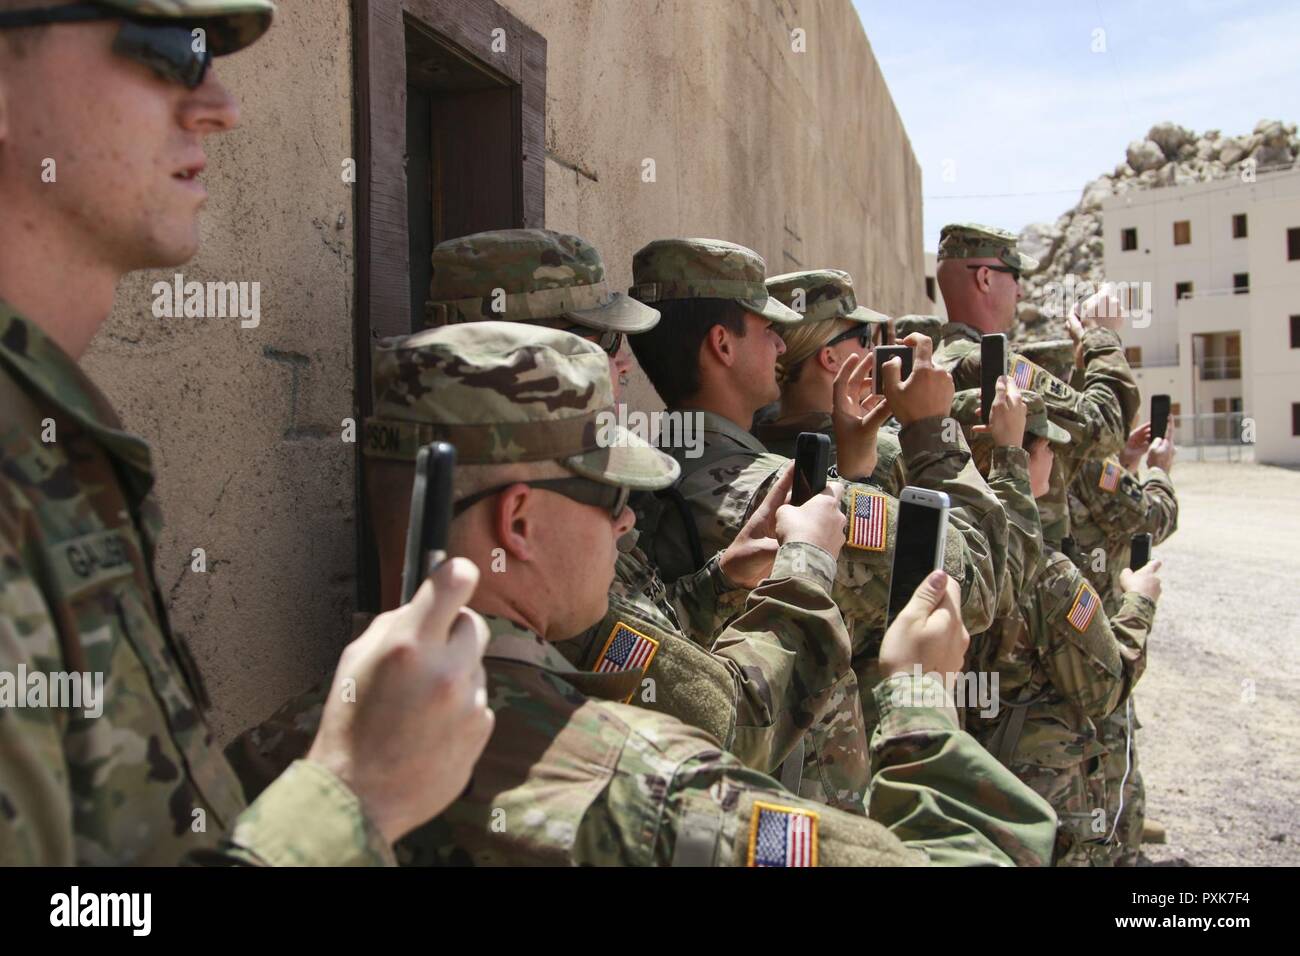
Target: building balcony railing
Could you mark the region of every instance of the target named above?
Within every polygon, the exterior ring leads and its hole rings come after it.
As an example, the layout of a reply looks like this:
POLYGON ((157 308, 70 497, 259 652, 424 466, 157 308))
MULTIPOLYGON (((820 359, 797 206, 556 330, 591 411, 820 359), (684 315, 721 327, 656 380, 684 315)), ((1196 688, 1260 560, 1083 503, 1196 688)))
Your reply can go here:
POLYGON ((1200 381, 1231 380, 1241 379, 1241 356, 1217 356, 1203 358, 1199 365, 1200 373, 1198 377, 1200 381))

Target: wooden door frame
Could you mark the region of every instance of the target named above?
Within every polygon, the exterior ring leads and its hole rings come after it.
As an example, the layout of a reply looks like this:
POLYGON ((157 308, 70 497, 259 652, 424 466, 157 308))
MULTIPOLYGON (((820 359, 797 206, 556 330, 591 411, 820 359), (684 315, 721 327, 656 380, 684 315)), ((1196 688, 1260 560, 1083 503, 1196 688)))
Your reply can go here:
MULTIPOLYGON (((512 149, 516 155, 515 226, 542 228, 545 223, 545 121, 547 48, 545 38, 493 0, 353 0, 355 196, 354 404, 361 419, 370 414, 369 369, 371 335, 401 334, 411 330, 406 168, 406 31, 408 18, 438 37, 445 46, 492 71, 513 88, 512 149), (504 30, 504 52, 493 52, 493 30, 504 30)), ((356 467, 358 557, 375 554, 364 499, 364 477, 358 448, 356 467)), ((364 566, 358 575, 357 600, 361 610, 378 608, 377 569, 364 566)))

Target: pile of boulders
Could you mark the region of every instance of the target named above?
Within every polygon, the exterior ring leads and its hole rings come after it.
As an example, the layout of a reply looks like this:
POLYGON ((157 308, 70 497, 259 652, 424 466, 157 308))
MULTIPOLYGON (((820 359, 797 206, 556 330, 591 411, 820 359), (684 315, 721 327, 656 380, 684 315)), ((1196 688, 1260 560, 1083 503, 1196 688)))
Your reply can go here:
POLYGON ((1291 164, 1300 156, 1300 143, 1296 125, 1261 119, 1251 135, 1231 137, 1214 130, 1198 135, 1169 121, 1154 125, 1143 139, 1129 144, 1124 162, 1085 186, 1080 201, 1052 224, 1034 223, 1022 230, 1020 248, 1040 261, 1040 268, 1023 280, 1024 299, 1019 308, 1017 336, 1032 340, 1059 336, 1059 323, 1045 321, 1042 308, 1044 286, 1052 282, 1062 282, 1069 273, 1079 280, 1098 281, 1102 280, 1102 201, 1110 196, 1134 190, 1203 182, 1241 174, 1244 165, 1251 162, 1256 173, 1291 164))

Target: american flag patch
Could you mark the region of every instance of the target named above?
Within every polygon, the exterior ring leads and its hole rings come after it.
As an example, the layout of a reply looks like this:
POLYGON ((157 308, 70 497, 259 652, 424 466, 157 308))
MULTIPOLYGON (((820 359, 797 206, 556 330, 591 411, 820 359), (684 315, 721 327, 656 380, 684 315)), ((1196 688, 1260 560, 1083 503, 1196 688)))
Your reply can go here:
POLYGON ((1087 583, 1082 583, 1070 611, 1067 616, 1067 620, 1077 631, 1082 632, 1086 631, 1100 604, 1099 597, 1087 583))
POLYGON ((1018 358, 1015 363, 1013 370, 1013 379, 1017 386, 1022 389, 1028 389, 1032 380, 1033 374, 1033 365, 1027 360, 1022 358, 1018 358))
POLYGON ((881 493, 853 490, 848 513, 848 535, 847 542, 850 546, 865 550, 876 551, 885 551, 887 535, 887 497, 881 493))
POLYGON ((599 673, 608 673, 647 668, 658 649, 660 642, 619 621, 614 625, 592 671, 599 673))
POLYGON ((753 806, 749 841, 747 865, 751 867, 817 867, 817 834, 818 816, 815 812, 756 801, 753 806))
POLYGON ((1104 491, 1113 492, 1117 489, 1124 470, 1120 464, 1112 460, 1106 460, 1098 485, 1104 491))

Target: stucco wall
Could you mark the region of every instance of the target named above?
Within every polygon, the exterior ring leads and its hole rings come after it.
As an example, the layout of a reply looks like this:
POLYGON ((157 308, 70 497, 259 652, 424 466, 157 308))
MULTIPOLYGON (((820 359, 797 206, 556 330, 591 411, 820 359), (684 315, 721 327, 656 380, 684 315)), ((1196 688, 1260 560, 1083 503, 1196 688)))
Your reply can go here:
MULTIPOLYGON (((862 302, 892 314, 929 311, 924 294, 920 169, 857 15, 848 0, 658 0, 507 0, 504 5, 547 38, 547 227, 579 233, 598 245, 615 285, 630 285, 632 253, 651 239, 672 236, 706 236, 739 242, 762 253, 770 275, 805 268, 842 268, 853 274, 862 302), (791 31, 803 29, 807 52, 793 53, 791 31), (654 159, 656 182, 642 181, 643 159, 654 159)), ((648 384, 636 382, 628 398, 633 405, 658 404, 648 384)))
MULTIPOLYGON (((340 441, 340 421, 352 412, 353 197, 339 166, 352 152, 351 6, 344 0, 284 3, 272 33, 250 50, 218 64, 218 73, 244 103, 241 129, 210 141, 202 252, 186 267, 133 277, 123 285, 113 317, 86 360, 129 426, 153 441, 166 526, 156 565, 175 628, 189 635, 215 704, 211 720, 222 739, 233 735, 328 670, 346 639, 354 593, 353 447, 340 441), (261 325, 243 330, 235 319, 154 319, 151 285, 178 272, 188 280, 260 281, 261 325), (207 574, 189 571, 192 548, 207 551, 207 574)), ((603 250, 615 286, 629 285, 631 254, 650 239, 675 235, 713 236, 751 245, 767 258, 770 273, 828 266, 852 271, 864 302, 890 312, 925 311, 919 167, 849 0, 792 3, 773 0, 511 0, 505 5, 548 39, 546 225, 586 235, 603 250), (806 30, 807 53, 792 53, 790 31, 806 30), (656 182, 641 181, 644 158, 656 160, 656 182)), ((643 380, 628 396, 634 406, 658 403, 643 380)))
POLYGON ((153 442, 165 527, 157 559, 158 577, 176 629, 189 635, 214 704, 213 725, 224 738, 259 718, 332 665, 347 636, 354 589, 352 445, 342 443, 340 423, 352 410, 353 198, 340 174, 342 159, 352 154, 350 10, 347 3, 281 3, 275 28, 253 48, 217 63, 218 77, 239 96, 244 110, 238 130, 209 139, 201 252, 185 267, 133 276, 121 287, 114 313, 89 354, 86 365, 117 406, 127 426, 153 442), (180 271, 186 279, 261 282, 261 325, 244 329, 233 319, 154 319, 151 285, 180 271), (206 549, 207 573, 190 571, 192 548, 206 549))

